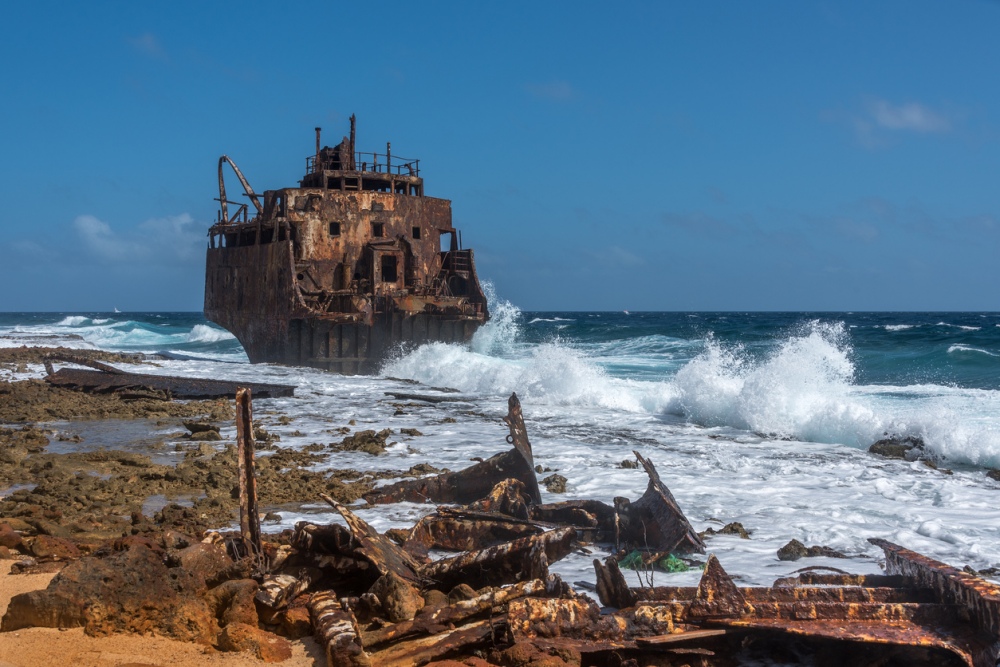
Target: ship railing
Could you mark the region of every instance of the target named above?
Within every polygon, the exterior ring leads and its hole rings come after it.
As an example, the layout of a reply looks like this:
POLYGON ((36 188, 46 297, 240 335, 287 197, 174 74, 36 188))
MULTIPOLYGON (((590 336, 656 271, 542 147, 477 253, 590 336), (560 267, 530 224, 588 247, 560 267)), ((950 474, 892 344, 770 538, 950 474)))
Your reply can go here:
MULTIPOLYGON (((402 176, 420 176, 419 159, 410 159, 392 155, 369 152, 356 152, 355 157, 355 171, 402 176)), ((306 157, 306 173, 317 173, 316 155, 306 157)), ((344 171, 351 171, 351 169, 342 169, 344 171)))

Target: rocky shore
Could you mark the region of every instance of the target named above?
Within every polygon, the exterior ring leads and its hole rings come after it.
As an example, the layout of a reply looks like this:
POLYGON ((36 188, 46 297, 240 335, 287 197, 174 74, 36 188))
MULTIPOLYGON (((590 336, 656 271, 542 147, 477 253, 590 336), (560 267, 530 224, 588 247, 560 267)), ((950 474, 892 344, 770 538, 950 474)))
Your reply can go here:
MULTIPOLYGON (((283 448, 279 431, 293 427, 287 415, 265 414, 250 422, 249 392, 241 388, 238 411, 230 400, 167 400, 140 391, 89 393, 57 388, 42 379, 0 380, 0 559, 8 560, 10 573, 0 578, 0 657, 0 667, 48 663, 56 644, 73 664, 248 664, 264 662, 293 665, 527 667, 735 665, 757 660, 805 660, 807 664, 978 664, 992 650, 982 638, 1000 635, 1000 589, 968 569, 963 572, 876 537, 868 541, 884 550, 887 575, 851 575, 833 567, 807 567, 769 587, 739 587, 714 556, 700 557, 715 534, 753 539, 739 522, 696 533, 650 461, 637 451, 620 466, 645 470, 649 483, 642 497, 543 503, 539 487, 563 494, 568 479, 535 463, 516 394, 508 401, 509 450, 454 472, 422 464, 403 470, 326 469, 340 451, 382 455, 394 431, 358 429, 354 421, 328 429, 340 442, 283 448), (370 505, 407 501, 439 505, 410 528, 377 532, 346 505, 362 498, 370 505), (320 499, 334 508, 345 522, 319 525, 300 520, 293 530, 266 531, 272 511, 320 499), (563 581, 548 565, 593 544, 614 545, 612 556, 593 561, 597 584, 563 581), (654 586, 654 575, 702 568, 698 587, 654 586), (264 538, 250 524, 263 520, 264 538), (931 619, 934 629, 910 622, 931 619), (235 417, 239 436, 228 438, 235 417)), ((47 349, 0 350, 0 367, 21 374, 46 360, 47 349)), ((832 549, 793 540, 776 553, 779 560, 849 557, 832 549)), ((143 365, 156 360, 94 351, 92 361, 143 365)), ((886 441, 875 454, 903 456, 921 443, 886 441)))

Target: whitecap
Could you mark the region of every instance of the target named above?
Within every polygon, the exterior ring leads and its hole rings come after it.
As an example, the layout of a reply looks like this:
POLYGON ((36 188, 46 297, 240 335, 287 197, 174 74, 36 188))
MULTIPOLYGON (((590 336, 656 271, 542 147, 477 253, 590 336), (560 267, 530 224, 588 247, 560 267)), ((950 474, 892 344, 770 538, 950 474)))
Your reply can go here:
POLYGON ((77 327, 91 322, 90 318, 78 315, 76 316, 68 316, 58 322, 55 326, 77 327))
POLYGON ((974 331, 982 329, 978 326, 973 326, 959 325, 948 323, 942 321, 938 322, 936 326, 942 326, 946 327, 955 328, 967 331, 974 331))
POLYGON ((1000 357, 1000 355, 986 350, 965 345, 959 344, 954 344, 949 347, 947 351, 949 353, 967 352, 984 354, 993 357, 1000 357))
POLYGON ((186 342, 193 342, 210 343, 225 340, 231 340, 236 339, 234 335, 228 331, 207 325, 196 324, 186 336, 186 342))

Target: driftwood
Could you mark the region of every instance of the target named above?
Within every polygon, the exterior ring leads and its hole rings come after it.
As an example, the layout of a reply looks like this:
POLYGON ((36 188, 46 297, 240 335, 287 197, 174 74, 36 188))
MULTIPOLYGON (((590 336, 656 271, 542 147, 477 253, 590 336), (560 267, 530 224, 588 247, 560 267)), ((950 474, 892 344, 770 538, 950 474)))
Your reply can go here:
MULTIPOLYGON (((54 386, 96 393, 138 394, 145 396, 152 392, 161 392, 160 396, 184 399, 198 399, 230 397, 241 387, 248 387, 259 398, 286 397, 294 395, 294 386, 270 384, 237 382, 131 373, 119 370, 101 363, 102 370, 89 370, 65 368, 47 375, 44 379, 54 386)), ((87 363, 92 366, 98 362, 87 363)))
POLYGON ((575 532, 573 528, 562 528, 537 535, 520 538, 504 544, 462 554, 430 563, 420 569, 420 575, 435 582, 440 590, 449 590, 462 582, 474 588, 479 588, 490 585, 501 585, 547 574, 547 563, 559 560, 570 552, 575 532), (539 568, 539 560, 544 558, 545 568, 539 568))
MULTIPOLYGON (((356 620, 351 612, 344 609, 333 590, 316 592, 310 599, 308 606, 317 641, 324 647, 328 667, 371 667, 372 662, 362 646, 356 620)), ((375 665, 382 665, 376 661, 375 665)))
POLYGON ((379 488, 365 495, 364 499, 372 505, 405 501, 467 504, 487 497, 497 484, 508 478, 516 479, 523 484, 531 501, 536 504, 541 504, 540 493, 534 467, 533 458, 518 400, 516 394, 512 394, 508 402, 509 412, 504 419, 511 431, 508 441, 514 445, 514 449, 497 455, 461 471, 442 474, 415 480, 402 481, 379 488))
POLYGON ((241 536, 246 553, 259 557, 262 553, 260 518, 256 483, 254 454, 255 450, 252 417, 252 404, 251 389, 242 387, 236 391, 236 411, 238 478, 241 536))
POLYGON ((635 456, 650 478, 644 495, 632 504, 625 499, 615 499, 620 522, 620 541, 623 546, 663 552, 687 553, 692 552, 705 553, 704 543, 683 514, 668 488, 664 485, 651 461, 634 452, 635 456))
POLYGON ((325 494, 319 494, 322 499, 336 509, 346 521, 354 539, 359 545, 353 549, 353 554, 367 560, 381 576, 391 572, 410 582, 419 582, 418 570, 421 566, 412 556, 388 538, 380 534, 346 507, 325 494))

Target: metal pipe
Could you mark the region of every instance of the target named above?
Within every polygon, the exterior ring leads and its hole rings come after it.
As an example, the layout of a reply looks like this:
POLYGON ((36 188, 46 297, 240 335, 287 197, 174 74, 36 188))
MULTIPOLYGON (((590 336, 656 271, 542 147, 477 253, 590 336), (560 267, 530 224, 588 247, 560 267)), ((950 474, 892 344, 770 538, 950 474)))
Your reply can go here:
POLYGON ((353 161, 355 158, 355 148, 356 126, 356 118, 353 113, 350 118, 350 142, 351 160, 353 161))
POLYGON ((316 155, 314 165, 314 174, 320 169, 320 157, 321 135, 321 128, 316 126, 315 131, 316 135, 315 148, 315 153, 316 155))

